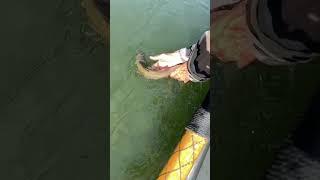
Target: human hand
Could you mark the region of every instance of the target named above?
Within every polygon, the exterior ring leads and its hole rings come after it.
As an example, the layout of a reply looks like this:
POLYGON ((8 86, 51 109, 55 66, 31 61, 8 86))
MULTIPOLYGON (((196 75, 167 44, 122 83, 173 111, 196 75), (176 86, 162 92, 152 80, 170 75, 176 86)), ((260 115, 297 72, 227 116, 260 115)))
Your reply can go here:
POLYGON ((168 67, 179 66, 175 71, 170 74, 170 77, 179 81, 186 83, 190 81, 189 74, 187 66, 188 57, 186 56, 185 55, 185 48, 181 49, 172 53, 165 53, 158 55, 154 56, 150 56, 150 59, 156 61, 158 61, 152 66, 155 68, 162 69, 160 68, 168 67))
POLYGON ((185 83, 189 82, 190 80, 189 73, 187 65, 187 62, 184 62, 184 63, 179 66, 181 67, 178 67, 175 71, 170 74, 170 77, 179 81, 181 81, 185 83))
POLYGON ((166 67, 171 67, 182 63, 188 61, 188 57, 184 54, 186 54, 186 48, 184 48, 179 50, 178 50, 172 53, 165 53, 153 56, 150 56, 150 59, 156 61, 157 61, 153 66, 157 68, 166 67))

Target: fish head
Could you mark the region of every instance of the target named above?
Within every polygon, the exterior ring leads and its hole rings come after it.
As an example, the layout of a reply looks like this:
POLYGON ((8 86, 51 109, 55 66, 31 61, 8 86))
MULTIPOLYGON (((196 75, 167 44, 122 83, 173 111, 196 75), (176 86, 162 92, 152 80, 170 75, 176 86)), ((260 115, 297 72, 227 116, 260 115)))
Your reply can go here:
POLYGON ((144 62, 145 63, 146 62, 145 58, 145 54, 140 50, 137 50, 136 55, 136 60, 140 62, 144 62))

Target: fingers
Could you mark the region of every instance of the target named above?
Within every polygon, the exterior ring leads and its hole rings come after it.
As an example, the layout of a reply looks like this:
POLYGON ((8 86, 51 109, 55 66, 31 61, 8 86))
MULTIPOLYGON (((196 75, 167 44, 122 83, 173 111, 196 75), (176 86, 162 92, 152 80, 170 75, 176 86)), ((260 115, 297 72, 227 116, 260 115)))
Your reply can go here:
POLYGON ((180 81, 184 82, 184 79, 179 76, 180 75, 174 74, 170 74, 170 78, 180 81))
POLYGON ((172 75, 170 75, 170 78, 175 79, 184 83, 186 83, 190 81, 190 79, 185 77, 186 76, 180 76, 176 74, 172 75))
POLYGON ((188 66, 182 66, 180 67, 170 74, 170 78, 172 78, 182 82, 186 83, 190 81, 188 72, 187 67, 188 66))
POLYGON ((170 76, 171 78, 176 79, 178 80, 179 78, 178 74, 177 76, 177 71, 175 71, 171 73, 170 76))

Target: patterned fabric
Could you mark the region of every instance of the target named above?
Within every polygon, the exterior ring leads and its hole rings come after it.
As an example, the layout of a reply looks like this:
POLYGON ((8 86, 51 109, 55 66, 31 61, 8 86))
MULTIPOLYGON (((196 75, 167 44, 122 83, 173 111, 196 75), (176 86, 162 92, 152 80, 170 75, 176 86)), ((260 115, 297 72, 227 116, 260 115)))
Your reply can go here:
POLYGON ((319 180, 320 176, 320 162, 317 161, 312 158, 309 157, 305 152, 294 146, 290 145, 289 146, 283 149, 278 155, 271 168, 267 173, 266 178, 268 180, 319 180))

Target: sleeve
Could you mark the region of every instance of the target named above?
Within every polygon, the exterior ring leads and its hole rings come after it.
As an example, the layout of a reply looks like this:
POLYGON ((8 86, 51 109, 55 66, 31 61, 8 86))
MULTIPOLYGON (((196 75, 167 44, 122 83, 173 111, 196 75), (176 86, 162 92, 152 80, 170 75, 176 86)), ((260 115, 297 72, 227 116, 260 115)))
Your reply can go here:
POLYGON ((187 49, 189 57, 188 64, 188 68, 189 74, 191 81, 195 82, 199 82, 208 80, 210 77, 210 31, 206 31, 202 36, 198 42, 194 45, 187 49))

